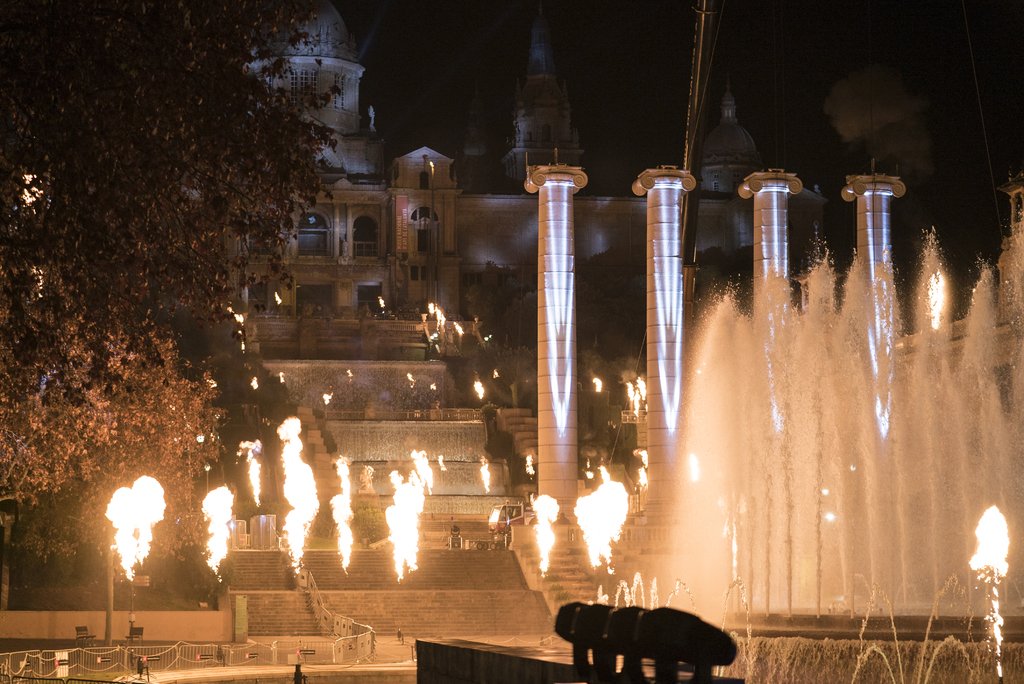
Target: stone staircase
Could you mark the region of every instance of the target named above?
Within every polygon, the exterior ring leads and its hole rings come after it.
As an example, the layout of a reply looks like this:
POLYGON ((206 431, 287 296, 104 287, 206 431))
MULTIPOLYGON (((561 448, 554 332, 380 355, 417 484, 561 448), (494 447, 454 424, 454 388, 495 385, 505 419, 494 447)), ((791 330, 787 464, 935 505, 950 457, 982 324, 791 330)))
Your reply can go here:
POLYGON ((231 574, 229 582, 232 589, 242 591, 252 590, 265 591, 290 591, 296 588, 295 575, 284 553, 280 551, 234 550, 231 554, 231 574))
POLYGON ((592 602, 596 600, 598 585, 602 578, 596 578, 587 558, 585 548, 576 530, 576 540, 568 542, 569 528, 563 527, 555 532, 559 538, 550 555, 548 572, 542 576, 539 571, 539 555, 532 529, 515 528, 513 545, 521 570, 527 578, 531 587, 541 592, 551 613, 555 614, 560 606, 571 601, 592 602))
POLYGON ((537 455, 538 435, 538 427, 537 418, 533 416, 531 409, 513 408, 501 408, 497 410, 496 423, 498 430, 511 433, 515 455, 524 456, 528 454, 537 455))
MULTIPOLYGON (((342 568, 336 551, 306 550, 303 563, 311 573, 331 610, 385 633, 401 628, 408 636, 445 636, 547 634, 551 632, 551 614, 541 593, 530 590, 513 553, 506 550, 472 550, 420 549, 417 571, 407 572, 403 581, 398 583, 390 547, 381 549, 354 549, 347 574, 342 568)), ((248 596, 249 633, 254 636, 317 635, 317 624, 302 592, 287 587, 294 582, 284 552, 234 552, 232 556, 235 580, 230 593, 248 596)))
POLYGON ((300 591, 232 591, 232 594, 244 594, 247 598, 248 620, 248 632, 250 636, 315 636, 321 634, 316 618, 308 605, 306 595, 300 591))
POLYGON ((321 507, 328 506, 331 498, 340 492, 340 482, 334 463, 336 456, 328 453, 323 439, 323 435, 312 408, 304 405, 299 405, 295 413, 302 423, 303 459, 312 468, 316 484, 321 507))

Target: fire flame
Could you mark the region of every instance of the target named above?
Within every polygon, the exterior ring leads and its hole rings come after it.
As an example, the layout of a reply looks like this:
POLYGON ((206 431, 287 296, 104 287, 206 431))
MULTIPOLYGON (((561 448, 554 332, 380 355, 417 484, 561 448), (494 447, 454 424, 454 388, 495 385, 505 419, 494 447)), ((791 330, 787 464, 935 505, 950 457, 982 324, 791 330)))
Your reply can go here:
POLYGON ((533 477, 536 473, 534 462, 534 458, 532 454, 527 454, 525 458, 525 469, 528 476, 533 477))
POLYGON ((258 390, 259 386, 258 378, 255 376, 253 376, 250 382, 250 385, 253 390, 258 390))
POLYGON ((252 487, 253 495, 256 505, 260 506, 261 484, 261 465, 258 458, 262 453, 262 443, 257 439, 255 442, 242 441, 239 445, 238 455, 240 456, 245 452, 248 465, 248 475, 252 487))
POLYGON ((941 326, 943 311, 945 303, 945 278, 941 272, 936 272, 929 278, 928 285, 928 294, 930 318, 931 326, 933 330, 938 330, 941 326))
POLYGON ((228 543, 230 536, 230 530, 229 525, 233 519, 232 509, 234 501, 234 495, 225 485, 208 492, 202 504, 202 511, 208 522, 209 539, 207 543, 208 558, 207 563, 212 570, 219 575, 219 566, 228 553, 228 543))
POLYGON ((410 371, 410 373, 407 373, 406 377, 407 379, 410 383, 410 388, 413 388, 415 385, 415 380, 413 376, 410 371))
POLYGON ((444 456, 442 455, 438 455, 438 462, 439 468, 441 472, 445 472, 448 470, 447 469, 444 463, 444 456))
POLYGON ((603 558, 608 564, 611 573, 611 542, 618 541, 629 510, 629 498, 624 486, 619 482, 612 481, 606 467, 602 465, 599 469, 602 477, 602 483, 592 494, 578 498, 574 511, 588 548, 589 559, 593 567, 597 567, 603 558))
POLYGON ((595 392, 601 393, 603 389, 603 382, 599 377, 594 377, 592 380, 595 388, 595 392))
POLYGON ((495 367, 492 372, 492 378, 496 379, 500 377, 499 370, 495 367))
POLYGON ((544 576, 549 568, 549 557, 555 541, 555 536, 552 526, 557 519, 559 511, 559 505, 556 499, 545 494, 539 496, 534 500, 533 505, 536 516, 536 536, 540 557, 539 569, 544 576))
POLYGON ((378 296, 378 302, 379 306, 382 310, 386 308, 385 302, 382 296, 378 296))
POLYGON ((325 406, 329 405, 333 397, 333 391, 323 393, 322 398, 325 406))
POLYGON ((474 383, 474 389, 479 399, 483 400, 485 393, 484 386, 478 378, 474 383))
POLYGON ((485 493, 490 493, 490 479, 489 464, 486 459, 482 458, 480 460, 481 464, 480 471, 485 493))
POLYGON ((424 485, 416 472, 411 472, 407 483, 397 471, 391 471, 390 479, 395 489, 393 505, 386 507, 385 516, 390 532, 389 539, 393 545, 393 555, 396 573, 399 581, 403 580, 406 567, 411 572, 417 570, 417 563, 419 528, 419 519, 424 507, 425 500, 424 485))
POLYGON ((349 462, 344 458, 340 456, 336 463, 336 469, 341 482, 341 492, 331 499, 332 514, 338 530, 338 552, 341 558, 342 567, 346 572, 350 561, 353 542, 353 534, 350 524, 353 518, 353 510, 351 504, 351 486, 349 462))
POLYGON ((427 490, 428 494, 432 494, 432 489, 434 480, 433 473, 426 451, 421 451, 413 450, 411 454, 418 477, 427 490))
POLYGON ((453 325, 455 330, 457 334, 461 337, 464 335, 464 331, 462 327, 458 322, 454 322, 453 325))
POLYGON ((983 513, 975 532, 978 542, 978 549, 970 561, 970 567, 978 573, 978 578, 988 584, 991 601, 991 608, 987 620, 992 623, 993 638, 995 645, 997 672, 1000 682, 1003 676, 1001 657, 1002 631, 1004 620, 1000 613, 1000 604, 998 584, 1008 571, 1008 562, 1009 536, 1007 523, 1005 518, 996 506, 992 506, 983 513))
POLYGON ((148 476, 142 476, 136 480, 131 488, 122 487, 115 491, 107 507, 106 516, 113 524, 115 531, 115 545, 127 578, 132 580, 134 576, 134 565, 143 562, 148 555, 152 540, 152 527, 163 518, 165 509, 164 490, 157 480, 148 476))
POLYGON ((304 543, 310 526, 319 508, 313 471, 301 458, 303 445, 299 437, 302 428, 301 421, 296 417, 289 417, 278 427, 278 434, 283 442, 282 457, 285 478, 283 488, 284 496, 292 507, 286 516, 283 530, 294 570, 298 571, 304 551, 304 543))
POLYGON ((281 297, 278 292, 275 291, 274 294, 275 301, 277 305, 281 305, 283 301, 281 297))
POLYGON ((635 417, 639 417, 640 412, 647 410, 646 401, 647 387, 643 378, 637 377, 635 386, 631 381, 626 381, 627 396, 635 417))
POLYGON ((283 371, 282 371, 280 372, 279 373, 279 381, 281 384, 285 384, 285 375, 283 371))

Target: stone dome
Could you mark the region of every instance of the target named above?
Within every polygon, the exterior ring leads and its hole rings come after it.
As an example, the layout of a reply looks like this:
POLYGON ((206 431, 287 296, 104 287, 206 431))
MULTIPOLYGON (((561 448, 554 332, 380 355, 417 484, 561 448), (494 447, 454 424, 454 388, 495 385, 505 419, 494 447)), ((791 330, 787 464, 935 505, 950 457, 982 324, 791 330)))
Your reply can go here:
POLYGON ((703 159, 705 166, 727 162, 746 166, 761 167, 760 158, 754 140, 748 131, 737 122, 735 100, 728 85, 722 101, 722 117, 718 126, 710 132, 704 142, 703 159))
POLYGON ((313 15, 298 28, 307 34, 307 38, 296 45, 286 48, 285 54, 289 56, 310 56, 354 60, 356 56, 356 45, 341 16, 330 0, 318 0, 313 15))

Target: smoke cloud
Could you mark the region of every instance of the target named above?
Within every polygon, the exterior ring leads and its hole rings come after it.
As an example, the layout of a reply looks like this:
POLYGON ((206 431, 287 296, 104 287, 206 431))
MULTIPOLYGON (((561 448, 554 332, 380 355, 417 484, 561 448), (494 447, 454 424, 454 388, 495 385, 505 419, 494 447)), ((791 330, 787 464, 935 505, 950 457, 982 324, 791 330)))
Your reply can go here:
POLYGON ((899 164, 900 174, 909 180, 925 180, 933 171, 931 140, 925 125, 924 112, 929 104, 926 99, 908 92, 898 71, 885 65, 871 65, 835 83, 824 103, 824 110, 842 139, 852 147, 863 147, 869 155, 877 159, 887 173, 895 173, 895 166, 899 164))

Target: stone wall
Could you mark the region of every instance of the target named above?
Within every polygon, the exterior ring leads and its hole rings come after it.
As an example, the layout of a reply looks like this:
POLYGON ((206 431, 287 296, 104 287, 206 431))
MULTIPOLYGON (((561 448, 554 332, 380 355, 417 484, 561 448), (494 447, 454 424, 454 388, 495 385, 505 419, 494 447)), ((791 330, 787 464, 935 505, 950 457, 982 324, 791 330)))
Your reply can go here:
MULTIPOLYGON (((198 610, 194 611, 135 611, 135 625, 143 627, 145 641, 168 641, 219 642, 231 640, 231 611, 198 610)), ((0 620, 0 637, 11 639, 51 639, 74 640, 76 626, 85 625, 97 638, 97 643, 101 643, 104 635, 105 611, 4 611, 0 620)), ((129 612, 116 610, 113 615, 113 638, 114 642, 123 641, 129 627, 129 612)))

